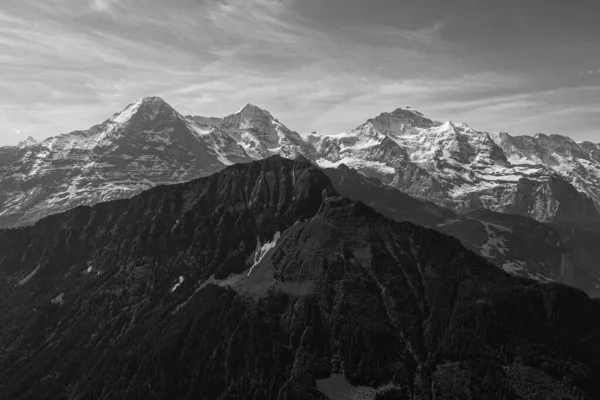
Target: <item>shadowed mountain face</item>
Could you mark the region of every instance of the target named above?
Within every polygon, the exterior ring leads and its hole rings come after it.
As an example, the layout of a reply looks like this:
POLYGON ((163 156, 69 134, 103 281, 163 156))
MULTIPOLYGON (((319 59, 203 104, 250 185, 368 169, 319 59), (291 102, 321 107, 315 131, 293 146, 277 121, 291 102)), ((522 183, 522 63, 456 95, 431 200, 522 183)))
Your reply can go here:
POLYGON ((334 187, 342 196, 363 202, 389 218, 399 221, 407 221, 443 232, 459 239, 463 245, 511 274, 538 280, 542 282, 556 281, 580 288, 595 297, 600 297, 600 252, 597 247, 600 242, 600 235, 597 231, 583 229, 574 224, 552 225, 542 223, 526 216, 500 213, 482 209, 459 214, 426 201, 414 198, 372 178, 368 178, 342 164, 339 168, 323 170, 331 180, 334 187))
POLYGON ((594 177, 598 170, 595 144, 587 143, 578 144, 563 136, 512 137, 506 134, 490 134, 473 130, 464 124, 442 123, 430 120, 414 109, 404 108, 380 115, 351 131, 332 136, 314 134, 302 136, 286 127, 266 110, 251 104, 224 118, 183 116, 158 97, 149 97, 133 103, 98 126, 48 139, 40 143, 28 139, 17 146, 0 148, 0 228, 32 223, 47 215, 98 202, 130 197, 157 185, 184 182, 219 171, 229 165, 278 154, 290 158, 302 155, 321 167, 350 166, 362 175, 352 174, 345 169, 336 188, 344 195, 362 201, 397 221, 409 221, 436 229, 459 238, 464 245, 510 273, 544 281, 551 280, 575 286, 594 296, 600 295, 600 254, 595 243, 600 240, 600 216, 594 204, 594 177), (414 196, 403 195, 394 188, 414 196))
POLYGON ((0 231, 0 398, 15 399, 326 399, 324 392, 334 374, 343 374, 351 385, 393 387, 387 395, 402 399, 522 399, 537 398, 598 399, 600 392, 600 304, 579 291, 556 284, 543 285, 527 279, 512 277, 463 247, 458 240, 426 228, 390 220, 363 204, 340 197, 325 174, 307 162, 271 157, 266 160, 232 166, 219 173, 184 184, 157 187, 132 198, 79 208, 43 219, 34 226, 0 231))

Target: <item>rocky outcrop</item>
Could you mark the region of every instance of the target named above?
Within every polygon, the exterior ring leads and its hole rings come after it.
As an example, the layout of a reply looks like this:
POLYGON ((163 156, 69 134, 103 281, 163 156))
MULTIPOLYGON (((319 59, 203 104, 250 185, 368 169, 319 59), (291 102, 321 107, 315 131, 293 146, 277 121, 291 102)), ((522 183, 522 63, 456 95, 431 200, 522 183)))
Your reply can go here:
POLYGON ((560 135, 552 135, 538 134, 534 137, 524 136, 514 136, 504 133, 489 134, 493 139, 503 150, 512 164, 533 165, 541 165, 555 172, 578 191, 591 199, 597 208, 600 207, 600 145, 589 142, 577 143, 568 137, 560 135))
POLYGON ((539 221, 567 221, 583 225, 598 224, 598 212, 592 200, 577 190, 563 179, 556 176, 551 176, 545 179, 532 180, 527 178, 521 178, 515 186, 505 191, 502 196, 497 211, 511 214, 528 215, 539 221))

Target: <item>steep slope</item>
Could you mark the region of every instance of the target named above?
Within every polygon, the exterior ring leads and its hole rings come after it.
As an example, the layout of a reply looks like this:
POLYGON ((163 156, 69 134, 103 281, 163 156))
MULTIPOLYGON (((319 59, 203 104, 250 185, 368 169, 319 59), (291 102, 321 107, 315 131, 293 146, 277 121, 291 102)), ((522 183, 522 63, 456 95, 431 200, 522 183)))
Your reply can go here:
POLYGON ((243 149, 224 132, 214 129, 204 132, 197 129, 160 98, 152 97, 138 100, 104 122, 85 131, 78 131, 50 138, 40 143, 29 141, 14 147, 0 148, 0 227, 5 227, 30 223, 50 214, 66 210, 81 204, 92 204, 113 199, 129 197, 158 184, 182 182, 217 171, 230 164, 249 160, 243 149))
POLYGON ((299 134, 290 130, 276 119, 267 111, 255 105, 247 104, 235 113, 223 118, 210 118, 195 116, 187 116, 188 119, 207 127, 217 127, 228 133, 231 138, 241 145, 249 156, 254 159, 261 159, 276 154, 291 158, 297 155, 310 156, 311 147, 306 145, 299 134))
POLYGON ((569 148, 542 134, 530 139, 536 143, 526 162, 521 162, 526 156, 519 156, 508 138, 502 143, 503 135, 477 131, 463 123, 441 122, 429 120, 416 110, 399 108, 391 113, 384 113, 349 132, 310 140, 318 154, 317 163, 324 167, 334 167, 343 163, 368 176, 376 177, 385 183, 412 195, 435 202, 459 212, 483 208, 491 210, 529 216, 543 222, 569 221, 596 227, 600 224, 600 215, 598 211, 600 183, 597 176, 600 169, 600 163, 592 157, 596 147, 588 144, 585 151, 572 141, 569 148))
POLYGON ((225 118, 192 116, 183 117, 159 98, 147 98, 134 103, 102 124, 87 130, 59 136, 39 143, 28 139, 14 147, 0 148, 0 228, 33 222, 46 215, 68 209, 80 204, 90 204, 114 198, 125 198, 157 184, 181 182, 212 173, 234 163, 264 158, 275 154, 290 158, 302 155, 326 168, 336 167, 342 163, 407 193, 459 212, 482 209, 531 217, 541 222, 574 223, 600 232, 600 146, 589 142, 577 143, 563 136, 539 134, 535 137, 512 137, 508 134, 477 131, 462 123, 433 121, 410 107, 380 114, 353 130, 338 135, 300 134, 289 129, 267 111, 250 103, 225 118))
POLYGON ((511 277, 466 249, 454 238, 408 223, 395 223, 362 204, 339 197, 324 174, 308 163, 272 157, 267 160, 232 166, 217 174, 188 183, 154 188, 133 198, 79 208, 41 220, 34 226, 0 231, 0 398, 138 399, 326 399, 324 394, 341 373, 348 384, 366 387, 385 385, 396 398, 428 399, 439 398, 515 399, 538 398, 592 399, 600 397, 600 305, 577 290, 554 284, 541 285, 526 279, 511 277))
POLYGON ((560 135, 552 135, 538 134, 534 137, 522 136, 512 136, 506 133, 491 133, 491 138, 501 147, 511 163, 518 165, 542 165, 555 171, 580 192, 585 194, 595 201, 596 207, 600 207, 600 145, 589 142, 576 143, 570 138, 560 135))
POLYGON ((600 234, 573 226, 552 226, 522 215, 511 215, 480 209, 458 214, 429 202, 414 198, 372 178, 367 178, 343 164, 337 168, 324 170, 338 193, 353 200, 361 201, 386 216, 397 221, 407 221, 437 230, 458 238, 465 247, 484 257, 497 266, 514 275, 535 279, 542 282, 554 281, 577 287, 585 291, 591 296, 600 297, 600 251, 596 248, 600 240, 600 234))

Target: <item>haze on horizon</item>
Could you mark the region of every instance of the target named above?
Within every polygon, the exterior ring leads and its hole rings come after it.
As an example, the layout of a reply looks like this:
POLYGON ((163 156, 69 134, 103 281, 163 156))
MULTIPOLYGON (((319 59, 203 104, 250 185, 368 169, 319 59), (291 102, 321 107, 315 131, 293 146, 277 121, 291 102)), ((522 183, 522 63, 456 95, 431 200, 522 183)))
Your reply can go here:
POLYGON ((3 0, 0 9, 0 145, 15 144, 30 135, 38 139, 89 127, 100 122, 140 97, 158 95, 183 114, 224 117, 248 102, 262 106, 290 128, 302 132, 335 133, 354 128, 372 116, 409 104, 432 119, 462 121, 479 130, 506 131, 515 134, 555 133, 600 143, 600 3, 595 0, 507 0, 502 2, 489 0, 170 0, 3 0))

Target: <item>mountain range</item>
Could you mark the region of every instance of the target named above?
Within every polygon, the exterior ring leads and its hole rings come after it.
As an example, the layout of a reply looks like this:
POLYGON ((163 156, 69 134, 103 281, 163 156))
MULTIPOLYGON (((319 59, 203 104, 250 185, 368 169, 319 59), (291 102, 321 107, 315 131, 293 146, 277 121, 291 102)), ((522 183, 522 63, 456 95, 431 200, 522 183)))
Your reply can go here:
POLYGON ((125 197, 161 183, 176 183, 207 175, 234 163, 263 158, 275 154, 290 158, 300 154, 322 167, 333 167, 344 164, 413 196, 431 201, 459 212, 483 208, 504 213, 526 215, 543 222, 575 222, 587 225, 598 225, 600 221, 600 145, 589 142, 577 143, 565 136, 539 134, 534 137, 476 131, 463 123, 439 122, 431 120, 409 107, 382 114, 354 129, 337 135, 299 134, 289 129, 265 110, 250 104, 224 118, 183 116, 158 97, 139 99, 104 122, 85 131, 78 131, 50 138, 38 144, 30 138, 16 146, 1 148, 1 191, 2 227, 31 223, 43 216, 78 205, 125 197))
POLYGON ((349 199, 335 188, 352 181, 348 195, 392 193, 384 202, 374 204, 401 219, 414 219, 434 225, 455 212, 411 197, 345 166, 323 171, 301 155, 292 160, 275 155, 260 160, 229 166, 219 172, 184 183, 154 187, 130 198, 79 207, 43 218, 34 225, 0 231, 0 398, 13 400, 36 399, 102 400, 117 399, 291 400, 388 399, 402 400, 467 399, 568 399, 591 400, 600 398, 600 302, 573 288, 509 275, 450 236, 406 221, 394 221, 363 202, 349 199))
POLYGON ((411 221, 456 236, 466 246, 510 273, 545 281, 556 281, 576 286, 595 296, 600 295, 600 252, 595 248, 600 239, 600 146, 589 142, 576 143, 565 136, 539 134, 534 137, 477 131, 462 123, 433 121, 410 107, 400 108, 390 113, 383 113, 354 129, 337 135, 301 134, 289 129, 264 109, 249 103, 233 114, 223 118, 182 115, 158 97, 148 97, 133 103, 101 124, 86 130, 56 136, 38 143, 30 138, 18 145, 0 148, 0 228, 31 224, 46 216, 80 206, 129 197, 154 186, 188 181, 217 172, 229 165, 277 155, 292 158, 300 155, 325 170, 341 193, 370 205, 393 219, 411 221))

